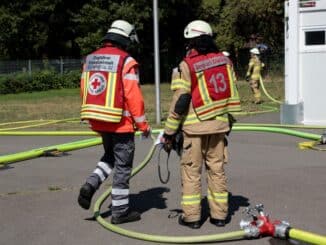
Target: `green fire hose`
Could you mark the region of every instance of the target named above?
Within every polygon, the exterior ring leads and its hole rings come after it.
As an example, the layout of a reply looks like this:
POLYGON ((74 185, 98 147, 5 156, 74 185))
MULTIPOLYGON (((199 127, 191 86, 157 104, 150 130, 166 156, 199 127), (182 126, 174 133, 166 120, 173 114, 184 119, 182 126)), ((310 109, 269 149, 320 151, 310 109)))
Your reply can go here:
MULTIPOLYGON (((104 201, 110 196, 111 192, 111 188, 110 188, 100 196, 95 203, 94 208, 94 215, 97 221, 105 228, 122 235, 141 240, 156 242, 165 243, 191 243, 221 241, 233 240, 237 239, 244 238, 246 234, 243 230, 212 235, 194 236, 166 236, 147 234, 128 230, 112 224, 106 221, 100 214, 100 208, 104 201)), ((157 146, 154 143, 149 152, 142 163, 135 168, 133 170, 131 175, 132 177, 142 170, 147 164, 151 159, 157 146)))
MULTIPOLYGON (((111 188, 103 193, 95 203, 94 208, 94 215, 97 221, 105 228, 122 235, 137 239, 148 241, 163 243, 188 243, 211 242, 228 241, 242 239, 249 236, 245 230, 229 232, 219 234, 196 236, 164 236, 141 233, 124 229, 107 222, 100 214, 100 210, 101 206, 111 193, 111 188)), ((4 156, 0 156, 0 165, 20 161, 37 157, 44 155, 47 151, 56 150, 64 152, 97 145, 102 143, 101 138, 98 137, 59 145, 50 146, 24 152, 4 156)), ((285 134, 312 140, 320 140, 321 135, 299 131, 291 129, 277 127, 245 125, 242 124, 233 126, 233 131, 248 131, 265 132, 285 134)), ((326 244, 326 237, 292 228, 289 231, 289 238, 295 239, 314 244, 326 244)), ((84 135, 97 135, 92 132, 25 132, 28 135, 84 135)), ((156 148, 154 143, 149 152, 142 163, 132 170, 132 176, 134 176, 144 168, 150 160, 156 148)), ((0 135, 24 135, 24 132, 7 132, 2 131, 0 135)), ((153 133, 158 133, 162 130, 153 130, 153 133)))
MULTIPOLYGON (((10 163, 16 162, 41 156, 46 152, 50 151, 54 149, 63 152, 94 146, 102 143, 101 138, 97 137, 97 138, 88 139, 59 145, 50 146, 18 153, 10 154, 11 155, 0 156, 0 165, 4 165, 10 163)), ((235 131, 248 131, 265 132, 285 134, 303 138, 313 140, 321 140, 321 135, 310 133, 284 128, 273 127, 255 126, 239 126, 235 125, 232 130, 235 131)), ((57 135, 66 136, 76 135, 76 132, 14 132, 8 131, 10 132, 0 132, 0 135, 31 135, 54 135, 57 133, 57 135)), ((80 135, 96 135, 95 133, 87 131, 83 132, 77 132, 80 135)), ((162 130, 153 130, 153 134, 158 133, 162 130)), ((136 134, 139 135, 139 133, 136 134)))
POLYGON ((297 229, 293 228, 292 227, 289 231, 289 238, 290 238, 313 244, 320 245, 326 245, 326 237, 313 233, 297 229))

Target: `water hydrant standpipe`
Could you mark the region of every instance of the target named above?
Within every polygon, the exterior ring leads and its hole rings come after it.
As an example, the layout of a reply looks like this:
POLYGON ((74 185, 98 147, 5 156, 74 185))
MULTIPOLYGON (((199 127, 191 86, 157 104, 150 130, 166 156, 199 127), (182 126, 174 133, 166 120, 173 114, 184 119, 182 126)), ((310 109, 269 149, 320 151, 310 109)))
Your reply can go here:
POLYGON ((245 209, 247 216, 250 216, 251 220, 241 220, 240 226, 246 233, 246 237, 250 238, 254 238, 270 236, 277 238, 284 239, 289 239, 289 238, 306 242, 311 244, 326 245, 326 237, 313 233, 296 229, 291 227, 289 223, 282 221, 277 220, 271 221, 268 215, 265 215, 263 211, 263 205, 259 204, 253 208, 249 207, 245 209), (254 215, 254 211, 258 211, 258 215, 254 215))

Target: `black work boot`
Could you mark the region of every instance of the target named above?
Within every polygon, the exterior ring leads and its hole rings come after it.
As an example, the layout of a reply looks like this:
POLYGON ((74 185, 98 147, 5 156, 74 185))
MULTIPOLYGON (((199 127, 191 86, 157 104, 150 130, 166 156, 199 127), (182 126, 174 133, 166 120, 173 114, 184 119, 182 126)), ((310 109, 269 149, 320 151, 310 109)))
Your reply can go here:
POLYGON ((115 217, 116 216, 112 216, 111 221, 112 224, 120 224, 124 223, 137 221, 141 219, 141 214, 135 211, 130 211, 125 214, 121 216, 115 217))
POLYGON ((192 229, 199 229, 201 225, 200 221, 188 222, 184 221, 184 217, 181 215, 180 217, 179 215, 178 223, 183 226, 186 226, 192 229))
POLYGON ((80 188, 80 192, 78 198, 78 202, 81 207, 88 210, 89 209, 91 204, 91 200, 96 190, 91 184, 87 183, 86 183, 80 188))
POLYGON ((216 226, 219 227, 224 227, 225 225, 225 220, 219 219, 210 218, 210 223, 211 223, 216 226))

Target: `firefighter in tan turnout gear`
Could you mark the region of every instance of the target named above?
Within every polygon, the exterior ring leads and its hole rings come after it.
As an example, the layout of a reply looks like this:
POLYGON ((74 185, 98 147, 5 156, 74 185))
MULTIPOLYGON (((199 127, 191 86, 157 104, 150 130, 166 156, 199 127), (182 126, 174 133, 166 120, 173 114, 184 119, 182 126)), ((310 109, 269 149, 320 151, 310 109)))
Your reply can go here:
POLYGON ((189 23, 184 30, 184 36, 187 42, 187 53, 182 62, 173 70, 171 88, 174 93, 164 131, 163 138, 166 150, 171 145, 177 132, 181 130, 184 138, 181 159, 182 197, 181 204, 183 213, 179 218, 179 224, 195 229, 199 229, 202 223, 201 218, 201 177, 202 165, 205 164, 208 184, 207 197, 210 209, 210 222, 217 226, 224 226, 228 211, 228 197, 227 180, 224 169, 226 161, 226 136, 231 130, 230 120, 232 116, 228 113, 241 110, 239 96, 235 84, 236 79, 231 60, 217 49, 213 36, 212 30, 209 24, 200 20, 196 20, 189 23))
POLYGON ((111 223, 116 224, 135 221, 140 219, 140 214, 129 209, 129 181, 131 173, 135 148, 134 137, 135 129, 142 131, 144 136, 148 136, 150 132, 150 128, 146 120, 142 93, 140 89, 139 80, 138 63, 126 51, 127 47, 133 42, 138 42, 138 38, 133 25, 123 20, 116 20, 112 24, 103 40, 103 46, 99 49, 87 56, 83 71, 81 82, 81 93, 82 97, 81 116, 81 120, 88 120, 92 129, 101 135, 104 149, 104 154, 98 162, 96 167, 81 188, 79 193, 78 202, 81 207, 85 209, 89 209, 94 193, 113 171, 112 190, 112 214, 111 223))
POLYGON ((262 102, 261 100, 260 83, 261 71, 264 66, 264 63, 262 63, 259 57, 260 53, 258 49, 259 48, 252 48, 250 51, 250 59, 247 72, 246 75, 246 81, 248 81, 252 92, 254 97, 254 101, 252 101, 256 104, 260 104, 262 102))

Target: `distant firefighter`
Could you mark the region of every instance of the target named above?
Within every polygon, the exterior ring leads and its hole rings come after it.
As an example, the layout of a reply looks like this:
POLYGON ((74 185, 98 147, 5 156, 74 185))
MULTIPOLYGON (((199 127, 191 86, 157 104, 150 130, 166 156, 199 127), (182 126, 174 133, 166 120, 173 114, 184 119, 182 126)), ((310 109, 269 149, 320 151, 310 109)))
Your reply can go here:
POLYGON ((260 85, 260 81, 261 71, 265 64, 261 62, 260 57, 260 53, 258 49, 259 48, 253 48, 251 49, 250 50, 250 59, 247 72, 246 75, 246 81, 248 81, 254 96, 254 101, 252 101, 256 104, 260 104, 262 102, 261 98, 260 85))

